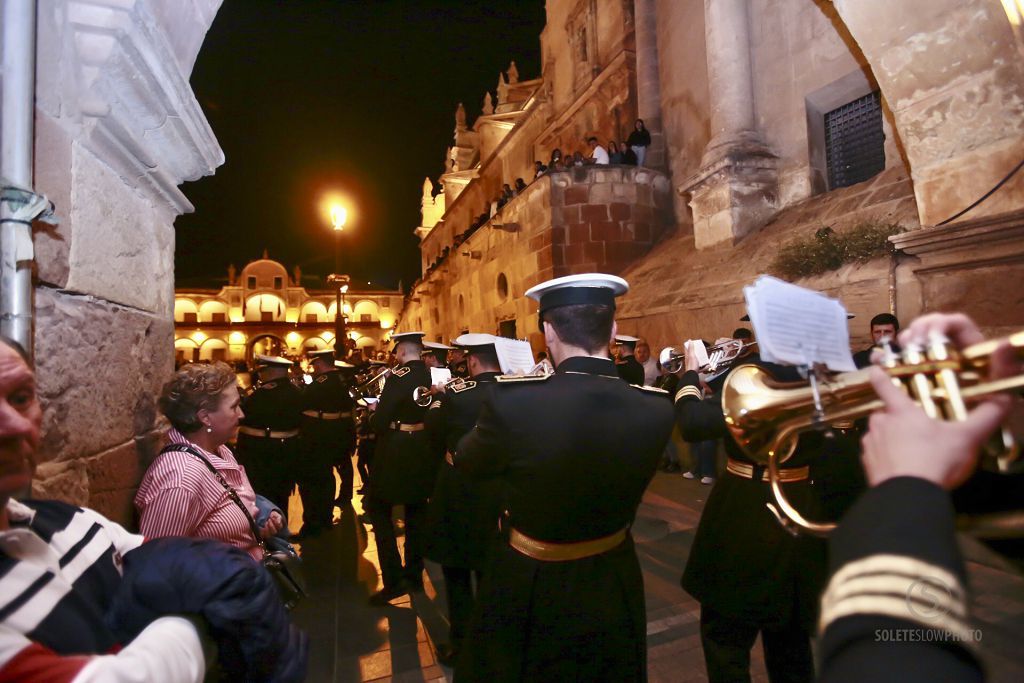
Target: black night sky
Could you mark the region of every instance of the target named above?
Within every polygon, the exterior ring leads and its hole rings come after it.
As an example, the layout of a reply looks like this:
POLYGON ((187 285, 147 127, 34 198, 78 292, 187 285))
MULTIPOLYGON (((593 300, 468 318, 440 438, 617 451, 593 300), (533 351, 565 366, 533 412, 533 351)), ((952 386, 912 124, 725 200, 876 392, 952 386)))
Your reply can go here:
MULTIPOLYGON (((338 191, 350 198, 355 210, 343 237, 343 267, 361 287, 396 287, 401 279, 407 287, 419 274, 417 239, 411 232, 419 223, 419 207, 423 178, 438 179, 446 146, 451 144, 456 105, 464 101, 470 124, 479 113, 485 90, 494 92, 498 76, 514 58, 522 80, 540 76, 539 36, 544 24, 544 0, 487 1, 465 0, 225 0, 201 49, 190 81, 227 159, 214 175, 182 186, 197 210, 177 219, 176 277, 179 286, 218 286, 225 283, 228 263, 241 267, 265 249, 290 270, 298 263, 306 276, 322 276, 334 270, 334 235, 316 205, 323 192, 338 191)), ((317 278, 304 279, 306 286, 318 286, 317 278)))

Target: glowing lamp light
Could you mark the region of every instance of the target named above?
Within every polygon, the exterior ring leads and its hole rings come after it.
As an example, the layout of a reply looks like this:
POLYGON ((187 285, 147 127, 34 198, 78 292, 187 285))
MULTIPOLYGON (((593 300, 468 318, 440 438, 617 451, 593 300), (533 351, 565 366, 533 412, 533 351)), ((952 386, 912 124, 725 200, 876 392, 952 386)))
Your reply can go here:
POLYGON ((334 337, 334 336, 333 332, 324 332, 321 336, 325 341, 330 342, 334 337))
POLYGON ((197 343, 201 344, 208 338, 206 334, 201 331, 197 330, 190 337, 197 343))
POLYGON ((229 338, 229 343, 233 345, 241 345, 245 344, 246 340, 246 336, 243 332, 235 331, 230 333, 229 338))
POLYGON ((380 325, 382 329, 389 329, 393 326, 394 322, 388 319, 380 319, 380 325))
POLYGON ((358 340, 361 336, 359 333, 353 331, 348 334, 349 338, 354 341, 358 340))
POLYGON ((338 204, 335 204, 330 207, 330 216, 333 229, 339 231, 343 230, 347 217, 347 209, 338 204))
POLYGON ((301 340, 301 335, 298 333, 293 331, 286 334, 286 340, 290 346, 296 346, 301 340))
POLYGON ((347 303, 346 302, 343 306, 343 313, 346 315, 350 315, 352 312, 352 307, 347 303))

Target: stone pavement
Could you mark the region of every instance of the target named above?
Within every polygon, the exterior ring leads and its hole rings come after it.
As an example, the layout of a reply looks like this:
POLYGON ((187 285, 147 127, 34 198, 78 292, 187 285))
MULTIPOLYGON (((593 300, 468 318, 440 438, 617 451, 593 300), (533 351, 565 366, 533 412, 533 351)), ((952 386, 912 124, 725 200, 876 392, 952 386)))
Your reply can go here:
MULTIPOLYGON (((424 593, 398 599, 385 609, 367 606, 366 597, 381 586, 372 530, 359 522, 360 504, 358 496, 353 507, 342 510, 334 530, 301 546, 312 595, 295 611, 295 621, 311 635, 310 683, 402 682, 451 681, 451 671, 436 662, 432 643, 446 640, 444 587, 439 566, 429 563, 424 593)), ((652 683, 681 683, 707 681, 699 639, 699 607, 679 586, 679 580, 709 487, 673 474, 658 473, 646 492, 633 531, 645 580, 648 627, 649 678, 652 683)), ((991 682, 1016 683, 1024 679, 1024 659, 1020 654, 1020 634, 1024 632, 1024 579, 1008 564, 969 538, 964 544, 973 592, 973 609, 991 682)), ((759 644, 752 651, 752 681, 768 681, 759 644)), ((301 504, 295 496, 290 511, 294 528, 301 517, 301 504)))

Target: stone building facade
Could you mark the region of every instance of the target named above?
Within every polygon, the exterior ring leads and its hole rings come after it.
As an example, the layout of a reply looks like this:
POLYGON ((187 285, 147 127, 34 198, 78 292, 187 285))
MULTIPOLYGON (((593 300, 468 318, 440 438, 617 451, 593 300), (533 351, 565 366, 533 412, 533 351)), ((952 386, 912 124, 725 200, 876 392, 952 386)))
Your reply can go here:
MULTIPOLYGON (((291 275, 281 263, 265 257, 247 264, 237 276, 233 267, 229 269, 227 285, 218 289, 176 289, 174 302, 175 352, 177 362, 216 360, 249 363, 255 354, 282 355, 296 359, 306 351, 334 347, 335 341, 336 289, 308 289, 302 286, 302 273, 297 267, 291 275)), ((353 286, 343 295, 342 306, 348 336, 358 348, 373 352, 383 349, 382 345, 394 324, 402 298, 401 290, 367 290, 353 286)))
POLYGON ((492 151, 481 144, 497 121, 485 110, 469 129, 462 111, 455 136, 460 165, 439 178, 443 193, 425 197, 421 242, 425 272, 397 323, 400 330, 424 328, 431 337, 452 337, 464 328, 529 336, 540 351, 533 303, 521 300, 526 288, 548 277, 600 268, 625 276, 633 286, 619 308, 620 330, 649 337, 655 347, 697 337, 712 339, 732 332, 743 312, 741 287, 769 269, 782 246, 828 227, 839 232, 874 222, 903 227, 890 241, 889 253, 797 281, 840 297, 852 312, 851 337, 857 346, 867 339, 867 318, 888 310, 907 320, 924 311, 956 308, 970 312, 992 334, 1024 325, 1024 298, 1006 290, 1024 275, 1024 173, 1011 174, 1024 155, 1024 36, 1020 4, 986 0, 549 0, 541 42, 542 74, 506 106, 502 142, 492 151), (640 116, 653 134, 647 170, 591 167, 544 177, 502 209, 474 231, 469 228, 504 179, 523 175, 535 159, 546 160, 553 145, 572 152, 591 134, 620 141, 640 116), (558 240, 607 235, 600 209, 570 209, 568 186, 588 185, 588 203, 608 196, 598 189, 609 173, 618 174, 606 211, 630 212, 604 247, 584 246, 586 257, 568 259, 570 244, 558 240), (654 200, 651 233, 638 228, 648 207, 636 203, 648 186, 654 200))
POLYGON ((173 370, 174 219, 193 208, 178 185, 213 173, 225 158, 188 82, 195 59, 222 0, 74 0, 38 0, 35 108, 35 189, 54 202, 58 226, 34 225, 35 267, 35 364, 44 416, 42 458, 35 493, 88 505, 121 522, 131 522, 133 492, 158 443, 156 395, 173 370))

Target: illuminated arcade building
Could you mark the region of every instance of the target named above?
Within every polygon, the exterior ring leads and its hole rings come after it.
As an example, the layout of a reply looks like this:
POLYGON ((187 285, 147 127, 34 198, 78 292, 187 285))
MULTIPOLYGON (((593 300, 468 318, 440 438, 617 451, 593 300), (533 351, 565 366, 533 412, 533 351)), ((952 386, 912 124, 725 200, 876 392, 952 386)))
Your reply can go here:
MULTIPOLYGON (((283 264, 268 258, 264 252, 264 258, 249 262, 237 276, 233 266, 228 269, 228 284, 220 289, 176 288, 174 312, 176 360, 180 362, 205 360, 250 361, 255 354, 268 354, 295 357, 307 350, 326 348, 334 344, 336 293, 333 289, 307 289, 301 285, 301 271, 297 266, 290 277, 283 264)), ((382 348, 389 336, 402 301, 401 290, 361 289, 353 282, 343 301, 343 312, 346 317, 347 334, 359 348, 371 352, 382 348)))

